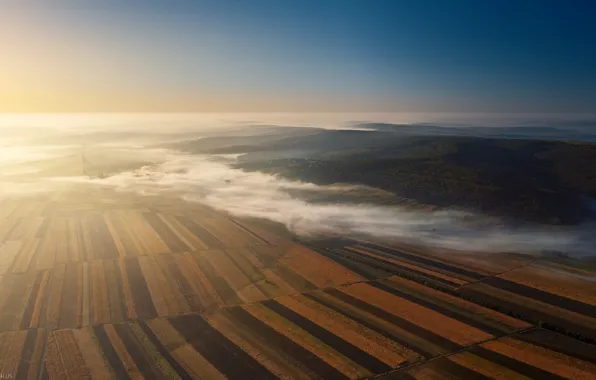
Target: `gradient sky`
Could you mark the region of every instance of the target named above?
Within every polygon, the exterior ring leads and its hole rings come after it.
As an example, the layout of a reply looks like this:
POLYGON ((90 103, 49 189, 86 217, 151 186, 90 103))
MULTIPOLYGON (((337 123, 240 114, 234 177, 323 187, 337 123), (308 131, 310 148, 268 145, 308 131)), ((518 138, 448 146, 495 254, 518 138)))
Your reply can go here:
POLYGON ((596 1, 566 1, 390 0, 301 0, 191 1, 187 0, 17 1, 0 2, 0 112, 111 112, 276 111, 539 112, 596 112, 596 1))

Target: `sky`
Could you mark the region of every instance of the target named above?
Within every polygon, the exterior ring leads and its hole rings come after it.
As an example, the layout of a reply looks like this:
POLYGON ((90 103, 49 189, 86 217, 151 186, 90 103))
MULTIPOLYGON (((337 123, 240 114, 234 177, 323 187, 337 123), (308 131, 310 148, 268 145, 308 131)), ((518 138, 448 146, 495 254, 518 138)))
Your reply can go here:
POLYGON ((589 0, 414 1, 390 0, 313 0, 293 1, 267 0, 234 1, 142 0, 56 0, 0 1, 0 112, 16 113, 55 112, 404 112, 596 112, 596 2, 589 0))

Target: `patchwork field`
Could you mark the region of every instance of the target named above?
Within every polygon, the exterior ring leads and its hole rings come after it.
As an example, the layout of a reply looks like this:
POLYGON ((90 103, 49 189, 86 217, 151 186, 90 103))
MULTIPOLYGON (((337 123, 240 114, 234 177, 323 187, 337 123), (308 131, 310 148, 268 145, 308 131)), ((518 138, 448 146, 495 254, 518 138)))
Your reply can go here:
POLYGON ((588 379, 596 377, 596 283, 588 277, 528 256, 433 252, 414 247, 353 240, 301 241, 280 229, 258 221, 237 219, 200 206, 171 199, 135 196, 98 189, 68 190, 50 196, 0 201, 0 378, 31 379, 224 379, 360 379, 367 378, 390 379, 588 379))

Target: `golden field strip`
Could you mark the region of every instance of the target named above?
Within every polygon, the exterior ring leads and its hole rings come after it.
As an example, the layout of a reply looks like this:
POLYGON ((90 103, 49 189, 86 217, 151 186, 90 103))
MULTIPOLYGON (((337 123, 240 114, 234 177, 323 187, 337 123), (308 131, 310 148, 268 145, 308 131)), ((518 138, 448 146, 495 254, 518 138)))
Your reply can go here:
POLYGON ((98 189, 83 191, 74 189, 46 196, 0 200, 0 374, 16 379, 315 379, 593 379, 596 373, 596 282, 523 255, 484 255, 427 251, 420 248, 351 240, 299 241, 277 227, 257 221, 240 220, 197 205, 167 198, 144 197, 98 189))

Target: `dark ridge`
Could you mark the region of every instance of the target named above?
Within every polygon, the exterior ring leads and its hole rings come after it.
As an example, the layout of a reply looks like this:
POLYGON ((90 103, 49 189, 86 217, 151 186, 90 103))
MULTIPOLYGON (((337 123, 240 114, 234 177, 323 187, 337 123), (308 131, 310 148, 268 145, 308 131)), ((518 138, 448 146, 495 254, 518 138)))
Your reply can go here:
POLYGON ((530 298, 581 314, 596 318, 596 306, 588 304, 551 293, 535 288, 530 287, 497 277, 491 277, 486 279, 482 282, 501 289, 530 298))
POLYGON ((406 331, 410 332, 438 346, 443 348, 447 351, 456 351, 462 349, 462 346, 439 335, 425 329, 415 324, 368 303, 360 300, 336 289, 327 289, 325 292, 349 304, 366 311, 399 327, 406 331))
POLYGON ((564 378, 557 375, 509 357, 479 346, 475 346, 470 349, 471 352, 478 356, 510 369, 532 379, 551 380, 563 380, 564 378))
POLYGON ((124 261, 124 263, 134 301, 135 308, 137 312, 138 317, 142 319, 149 319, 157 317, 157 312, 154 305, 144 277, 139 264, 137 258, 129 258, 124 261))
POLYGON ((161 342, 154 333, 144 321, 139 321, 138 324, 143 331, 147 337, 157 350, 162 357, 168 362, 171 367, 178 375, 182 380, 191 380, 192 378, 183 368, 171 355, 169 351, 165 348, 161 342))
POLYGON ((104 354, 115 374, 117 379, 130 379, 129 375, 115 350, 111 344, 107 335, 102 325, 97 325, 92 327, 95 335, 100 345, 101 349, 104 354))
POLYGON ((301 363, 315 374, 322 380, 327 379, 348 379, 348 377, 309 351, 297 344, 287 337, 279 333, 240 307, 235 307, 227 310, 236 319, 240 321, 250 329, 256 332, 273 346, 277 348, 301 363))
POLYGON ((170 322, 181 334, 189 344, 190 344, 221 373, 228 378, 241 380, 248 379, 276 379, 277 377, 269 371, 253 358, 226 338, 225 336, 215 329, 199 316, 189 315, 170 318, 170 322))
POLYGON ((304 296, 318 303, 323 306, 344 316, 373 331, 374 331, 406 348, 427 358, 434 356, 432 353, 421 349, 404 340, 397 337, 374 324, 353 314, 346 310, 344 310, 312 293, 305 293, 304 296))
POLYGON ((273 311, 306 331, 335 350, 359 365, 367 369, 373 373, 380 373, 388 371, 391 367, 357 347, 339 337, 299 314, 281 304, 274 300, 262 301, 262 304, 273 311))
POLYGON ((29 295, 27 303, 23 316, 21 320, 20 329, 23 330, 28 329, 30 326, 35 305, 39 296, 39 293, 44 274, 45 272, 41 271, 37 271, 36 278, 30 294, 29 295))
POLYGON ((372 286, 419 305, 437 312, 445 316, 452 318, 468 325, 496 336, 503 335, 503 331, 481 322, 465 314, 466 313, 451 310, 424 299, 398 290, 393 287, 375 281, 368 284, 372 286))
POLYGON ((160 379, 161 375, 160 371, 155 371, 151 363, 154 363, 154 359, 149 356, 133 334, 129 331, 129 327, 125 324, 120 323, 116 324, 113 324, 114 328, 121 339, 128 353, 129 353, 135 364, 145 379, 160 379))
POLYGON ((176 216, 176 219, 192 233, 196 236, 200 238, 209 248, 218 248, 220 249, 225 247, 224 244, 208 231, 202 227, 196 222, 187 217, 183 216, 176 216))
POLYGON ((24 379, 28 378, 29 371, 33 358, 38 331, 37 329, 31 329, 27 331, 27 335, 24 344, 20 357, 21 358, 18 365, 15 377, 17 379, 24 379))
POLYGON ((187 246, 163 221, 157 214, 151 213, 143 213, 144 218, 151 226, 166 244, 172 252, 183 252, 188 251, 193 249, 187 246))

